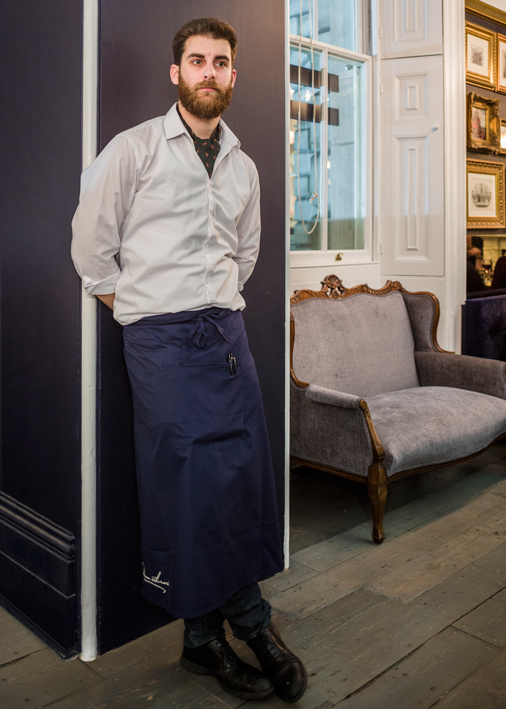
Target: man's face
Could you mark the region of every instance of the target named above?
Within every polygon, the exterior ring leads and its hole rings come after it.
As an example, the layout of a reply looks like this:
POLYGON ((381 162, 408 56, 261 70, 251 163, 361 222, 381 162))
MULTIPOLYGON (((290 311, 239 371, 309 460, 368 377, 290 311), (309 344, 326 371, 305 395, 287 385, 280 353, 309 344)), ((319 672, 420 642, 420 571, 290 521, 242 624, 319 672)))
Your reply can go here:
POLYGON ((222 39, 215 39, 203 36, 192 36, 186 42, 180 66, 171 65, 171 81, 178 86, 178 95, 180 103, 191 114, 198 118, 205 119, 212 119, 221 115, 230 103, 237 73, 232 68, 231 53, 229 41, 222 39))

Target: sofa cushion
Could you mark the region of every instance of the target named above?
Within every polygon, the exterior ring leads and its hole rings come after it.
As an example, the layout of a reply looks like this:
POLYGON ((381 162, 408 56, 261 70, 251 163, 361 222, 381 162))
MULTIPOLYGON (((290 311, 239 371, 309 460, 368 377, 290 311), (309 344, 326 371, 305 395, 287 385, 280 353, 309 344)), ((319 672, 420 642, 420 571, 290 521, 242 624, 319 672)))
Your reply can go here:
POLYGON ((383 296, 356 294, 340 300, 313 298, 292 305, 291 309, 295 323, 295 341, 293 357, 294 372, 299 380, 345 393, 364 397, 391 391, 417 387, 418 381, 414 357, 414 342, 407 310, 402 295, 396 291, 383 296))
POLYGON ((484 448, 506 431, 506 400, 491 396, 466 390, 447 387, 428 386, 387 393, 367 398, 372 421, 385 452, 385 465, 388 476, 406 470, 453 461, 473 454, 484 448))

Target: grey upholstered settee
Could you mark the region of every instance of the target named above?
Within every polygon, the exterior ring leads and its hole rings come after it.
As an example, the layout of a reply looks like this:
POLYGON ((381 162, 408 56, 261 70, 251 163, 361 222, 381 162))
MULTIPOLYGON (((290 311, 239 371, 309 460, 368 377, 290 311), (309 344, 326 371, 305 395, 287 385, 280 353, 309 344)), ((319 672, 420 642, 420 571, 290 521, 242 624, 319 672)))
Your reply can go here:
POLYGON ((380 291, 361 285, 347 290, 336 276, 327 276, 320 291, 298 291, 291 299, 291 460, 368 484, 373 514, 373 540, 379 544, 384 540, 383 521, 388 482, 407 475, 448 465, 472 457, 506 434, 506 375, 504 362, 444 352, 437 344, 436 333, 439 316, 439 303, 431 293, 409 293, 397 282, 388 282, 380 291))

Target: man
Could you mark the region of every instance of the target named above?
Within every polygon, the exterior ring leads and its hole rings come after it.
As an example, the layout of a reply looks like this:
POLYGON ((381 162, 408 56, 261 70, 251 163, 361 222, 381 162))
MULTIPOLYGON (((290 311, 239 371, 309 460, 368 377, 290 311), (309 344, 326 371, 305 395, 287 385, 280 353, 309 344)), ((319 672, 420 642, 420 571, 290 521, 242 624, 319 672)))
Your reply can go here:
POLYGON ((186 621, 182 665, 194 673, 212 673, 227 692, 245 699, 262 698, 275 691, 287 702, 297 701, 306 689, 306 672, 300 660, 287 649, 271 622, 271 607, 261 596, 258 582, 282 570, 283 564, 272 465, 258 380, 245 333, 241 311, 245 305, 240 293, 256 262, 259 248, 260 220, 258 174, 252 161, 241 151, 237 138, 219 118, 230 103, 235 79, 236 34, 229 25, 213 18, 191 21, 179 30, 173 41, 174 61, 169 75, 178 88, 178 102, 165 117, 150 120, 115 137, 83 175, 80 203, 73 222, 72 257, 86 289, 114 310, 114 316, 124 327, 124 350, 133 393, 136 459, 141 517, 143 592, 147 599, 186 621), (236 638, 246 641, 258 657, 263 673, 240 660, 225 640, 223 621, 227 618, 236 638))

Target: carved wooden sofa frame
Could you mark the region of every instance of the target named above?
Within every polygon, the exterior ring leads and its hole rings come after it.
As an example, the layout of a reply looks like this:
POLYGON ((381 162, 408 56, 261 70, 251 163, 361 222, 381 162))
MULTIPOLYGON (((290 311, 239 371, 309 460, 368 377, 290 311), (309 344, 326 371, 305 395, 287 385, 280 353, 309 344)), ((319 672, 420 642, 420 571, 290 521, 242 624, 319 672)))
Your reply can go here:
MULTIPOLYGON (((430 350, 452 358, 443 358, 443 365, 455 364, 457 358, 459 366, 465 361, 464 374, 470 372, 470 366, 482 369, 478 379, 482 379, 480 384, 473 376, 472 389, 464 382, 458 382, 454 384, 457 388, 475 391, 502 399, 506 399, 506 372, 504 363, 498 361, 473 358, 445 351, 439 346, 436 335, 440 314, 439 302, 435 295, 424 292, 412 293, 404 289, 400 282, 388 281, 382 289, 373 289, 366 285, 361 285, 346 289, 337 276, 329 275, 322 282, 322 287, 319 291, 305 290, 296 291, 289 301, 294 305, 313 298, 340 300, 358 294, 367 294, 375 296, 383 296, 395 292, 409 296, 425 296, 425 308, 429 299, 432 309, 432 326, 430 332, 430 350)), ((333 467, 317 461, 291 455, 291 462, 302 464, 368 485, 368 492, 372 507, 373 529, 372 538, 379 545, 384 539, 383 520, 387 495, 387 483, 412 475, 460 463, 470 459, 481 453, 498 440, 506 435, 506 401, 504 403, 505 410, 504 429, 489 443, 471 454, 455 458, 446 462, 421 466, 393 474, 387 479, 384 461, 385 451, 376 430, 366 400, 361 398, 359 404, 369 436, 372 455, 372 460, 366 477, 333 467)), ((290 372, 292 385, 299 392, 308 388, 310 383, 300 380, 294 370, 294 348, 296 333, 294 318, 291 312, 290 372)), ((439 384, 437 379, 439 375, 436 371, 436 386, 446 386, 443 381, 439 384)), ((417 343, 415 338, 415 352, 417 343)))

